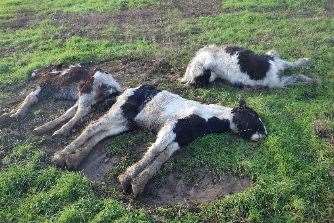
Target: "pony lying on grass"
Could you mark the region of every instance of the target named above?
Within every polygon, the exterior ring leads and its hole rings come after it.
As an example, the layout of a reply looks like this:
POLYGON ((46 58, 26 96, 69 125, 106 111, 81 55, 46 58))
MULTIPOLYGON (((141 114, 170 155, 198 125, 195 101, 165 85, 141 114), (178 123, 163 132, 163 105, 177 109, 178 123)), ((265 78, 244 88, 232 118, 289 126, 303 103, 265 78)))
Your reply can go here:
POLYGON ((244 101, 240 102, 239 106, 233 108, 212 104, 204 104, 194 101, 185 99, 178 95, 165 91, 161 91, 150 85, 142 85, 136 88, 130 88, 125 91, 118 97, 116 102, 104 116, 87 126, 80 136, 75 139, 72 143, 54 155, 53 160, 57 165, 70 168, 74 168, 78 167, 80 163, 90 152, 97 143, 107 137, 120 134, 126 131, 130 131, 136 127, 146 128, 157 132, 157 139, 148 149, 143 158, 131 166, 118 178, 122 186, 123 190, 127 193, 131 193, 135 196, 143 191, 144 187, 148 181, 172 155, 172 154, 198 137, 212 133, 232 132, 237 134, 244 138, 257 141, 263 138, 268 134, 262 121, 254 110, 248 107, 244 101))
POLYGON ((233 46, 218 47, 214 46, 208 46, 199 50, 189 64, 183 77, 180 81, 188 85, 203 86, 208 84, 218 79, 223 79, 234 85, 242 86, 259 87, 279 88, 302 83, 307 84, 314 83, 315 80, 306 76, 302 75, 282 76, 281 73, 288 68, 294 68, 306 66, 310 63, 310 59, 306 58, 301 58, 294 62, 290 62, 281 58, 276 51, 270 51, 263 55, 256 54, 250 50, 239 47, 233 46))
POLYGON ((122 92, 122 88, 112 76, 112 75, 102 71, 89 72, 87 69, 78 64, 79 65, 73 65, 66 69, 60 69, 60 67, 52 68, 42 71, 36 71, 32 73, 31 78, 37 83, 37 87, 27 96, 17 109, 13 109, 11 112, 0 115, 0 121, 13 120, 24 117, 29 111, 33 105, 42 100, 46 100, 52 98, 63 100, 67 100, 76 101, 75 105, 70 108, 62 115, 54 120, 47 123, 33 130, 36 133, 43 133, 50 130, 67 121, 59 130, 55 131, 53 135, 60 135, 67 134, 79 120, 88 114, 91 110, 92 105, 111 99, 122 92))

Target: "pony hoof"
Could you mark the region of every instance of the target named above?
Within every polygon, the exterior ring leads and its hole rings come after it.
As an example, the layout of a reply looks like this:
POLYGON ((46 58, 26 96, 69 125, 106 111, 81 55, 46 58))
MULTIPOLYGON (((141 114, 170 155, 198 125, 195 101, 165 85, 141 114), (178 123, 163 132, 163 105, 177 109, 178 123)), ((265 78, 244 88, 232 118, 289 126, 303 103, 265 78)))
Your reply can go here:
POLYGON ((125 194, 132 194, 133 190, 132 192, 132 187, 131 183, 132 179, 126 175, 122 174, 118 176, 118 179, 121 185, 122 189, 125 194))
POLYGON ((66 167, 66 154, 65 154, 61 152, 56 152, 58 153, 55 153, 52 159, 52 163, 54 163, 57 167, 64 168, 66 167))
POLYGON ((57 137, 65 135, 65 132, 63 131, 58 130, 56 131, 52 134, 52 137, 57 137))
POLYGON ((42 127, 38 127, 34 129, 33 132, 35 135, 40 135, 46 132, 42 127))
POLYGON ((66 168, 72 170, 76 170, 80 164, 81 162, 81 156, 75 153, 71 154, 63 153, 60 152, 55 154, 52 160, 55 165, 61 168, 66 168))
POLYGON ((132 190, 132 194, 134 198, 135 196, 135 198, 144 191, 144 189, 146 185, 145 183, 141 182, 140 178, 139 180, 134 180, 131 184, 132 190))

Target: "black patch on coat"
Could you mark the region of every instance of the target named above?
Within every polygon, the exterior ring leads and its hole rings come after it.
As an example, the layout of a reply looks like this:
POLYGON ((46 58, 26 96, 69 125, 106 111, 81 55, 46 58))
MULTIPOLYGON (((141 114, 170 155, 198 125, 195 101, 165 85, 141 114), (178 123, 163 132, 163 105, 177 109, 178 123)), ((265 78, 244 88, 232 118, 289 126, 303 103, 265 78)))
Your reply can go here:
POLYGON ((258 114, 252 109, 244 105, 243 106, 239 106, 233 109, 232 110, 233 118, 232 120, 235 124, 238 130, 241 137, 246 139, 250 139, 252 135, 258 132, 261 134, 266 134, 265 130, 264 125, 259 118, 258 114))
POLYGON ((225 119, 221 120, 215 117, 210 118, 207 122, 204 118, 194 114, 191 115, 185 118, 178 120, 173 130, 173 131, 176 135, 176 139, 174 140, 180 145, 178 146, 183 146, 187 145, 197 138, 203 136, 207 134, 215 133, 224 132, 228 131, 230 129, 230 125, 229 121, 225 119))
POLYGON ((228 53, 232 56, 236 53, 241 51, 245 51, 246 49, 241 47, 235 46, 227 46, 226 48, 225 46, 225 51, 228 53))
POLYGON ((58 89, 75 83, 80 83, 78 82, 91 78, 89 77, 93 75, 85 68, 76 66, 77 67, 72 67, 67 70, 63 70, 58 74, 54 74, 50 71, 52 70, 44 71, 38 74, 37 83, 41 86, 50 87, 54 87, 58 89))
POLYGON ((270 60, 273 60, 273 57, 266 55, 257 55, 253 53, 253 52, 249 50, 239 52, 238 58, 241 71, 247 73, 251 79, 256 80, 263 80, 270 68, 270 60))
POLYGON ((195 82, 194 85, 200 87, 201 87, 205 86, 209 84, 209 80, 211 76, 211 70, 209 69, 204 69, 203 74, 199 76, 195 77, 194 82, 195 82))
POLYGON ((116 89, 109 85, 105 84, 101 84, 96 91, 97 91, 96 98, 98 102, 102 102, 106 101, 111 100, 115 101, 115 98, 120 95, 120 92, 116 89), (110 93, 110 90, 113 90, 113 93, 110 93))
POLYGON ((238 63, 242 72, 247 73, 252 80, 259 80, 264 79, 266 75, 270 68, 270 61, 273 60, 273 57, 268 55, 260 55, 256 54, 252 51, 241 47, 231 46, 225 48, 225 51, 231 55, 238 53, 238 63))
POLYGON ((207 134, 215 133, 219 133, 228 131, 230 128, 230 124, 229 120, 225 119, 222 120, 216 117, 211 117, 213 118, 209 118, 206 124, 207 134))
POLYGON ((121 107, 123 114, 123 115, 129 122, 130 126, 134 124, 133 120, 149 101, 161 91, 157 90, 154 86, 150 85, 142 85, 137 89, 135 90, 131 96, 129 96, 127 100, 121 107))
POLYGON ((117 96, 121 95, 119 94, 121 93, 115 90, 117 89, 112 89, 115 91, 112 93, 110 93, 112 86, 104 84, 103 84, 97 89, 97 93, 96 98, 97 102, 94 106, 93 104, 94 109, 95 109, 101 113, 104 112, 108 111, 111 107, 116 101, 117 96))

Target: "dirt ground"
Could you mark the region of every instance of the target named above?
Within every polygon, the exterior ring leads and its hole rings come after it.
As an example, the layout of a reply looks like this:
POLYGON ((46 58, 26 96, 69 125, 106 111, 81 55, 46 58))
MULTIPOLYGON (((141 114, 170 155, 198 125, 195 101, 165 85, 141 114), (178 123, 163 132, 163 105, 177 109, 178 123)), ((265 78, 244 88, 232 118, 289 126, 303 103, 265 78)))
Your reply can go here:
POLYGON ((145 83, 154 85, 158 85, 163 82, 167 82, 176 81, 179 77, 182 72, 178 69, 174 68, 167 60, 160 58, 154 58, 152 59, 126 59, 113 61, 109 61, 94 65, 93 64, 93 68, 98 67, 103 70, 106 70, 112 72, 115 78, 120 81, 123 86, 130 87, 134 87, 140 84, 145 83))
POLYGON ((205 169, 193 176, 191 180, 186 180, 186 173, 171 172, 160 181, 152 181, 147 185, 145 190, 139 199, 144 203, 151 206, 158 206, 178 204, 190 205, 209 202, 226 195, 239 192, 251 186, 252 184, 250 179, 246 177, 238 177, 226 174, 220 175, 209 170, 205 169))
POLYGON ((319 137, 327 141, 332 145, 334 145, 334 129, 330 128, 329 123, 329 122, 325 120, 319 120, 321 119, 314 121, 314 129, 318 137, 319 137))
MULTIPOLYGON (((179 204, 186 205, 191 205, 209 202, 229 194, 240 192, 253 184, 248 177, 239 177, 227 174, 220 175, 207 168, 202 170, 194 170, 193 174, 186 173, 176 170, 172 171, 168 171, 167 175, 159 176, 154 178, 149 182, 144 191, 138 198, 138 202, 144 204, 149 208, 162 206, 179 204)), ((104 145, 110 143, 111 139, 108 139, 103 142, 98 144, 89 156, 84 161, 80 166, 79 170, 92 181, 96 183, 103 183, 108 185, 117 183, 115 175, 111 182, 110 179, 106 179, 109 172, 113 171, 117 166, 126 157, 114 156, 109 156, 105 150, 104 145)), ((145 148, 141 145, 139 145, 135 152, 139 158, 143 153, 145 148)), ((182 156, 182 154, 178 154, 178 156, 182 156)), ((119 190, 120 188, 116 185, 119 190)))

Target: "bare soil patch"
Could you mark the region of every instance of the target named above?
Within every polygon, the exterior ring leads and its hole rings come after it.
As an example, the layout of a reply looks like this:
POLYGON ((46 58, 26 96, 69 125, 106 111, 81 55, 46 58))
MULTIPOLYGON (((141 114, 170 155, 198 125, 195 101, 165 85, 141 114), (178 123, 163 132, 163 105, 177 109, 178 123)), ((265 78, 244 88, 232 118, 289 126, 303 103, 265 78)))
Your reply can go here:
POLYGON ((0 28, 5 29, 3 30, 8 29, 8 31, 11 31, 15 30, 29 27, 37 24, 44 19, 44 16, 40 15, 33 11, 29 10, 20 10, 18 11, 17 11, 14 17, 7 19, 9 20, 4 20, 4 21, 0 23, 0 28))
POLYGON ((57 35, 58 38, 65 39, 75 35, 80 36, 92 38, 99 38, 102 31, 104 29, 109 25, 112 24, 112 17, 110 14, 102 13, 67 13, 58 11, 54 13, 51 17, 52 21, 59 27, 63 30, 57 35))
POLYGON ((207 16, 211 16, 218 15, 221 11, 222 5, 222 1, 218 0, 210 0, 206 1, 198 0, 187 0, 181 1, 175 0, 171 0, 167 2, 167 8, 169 5, 173 7, 173 6, 182 13, 183 17, 194 17, 207 16))
POLYGON ((194 174, 199 170, 194 170, 193 177, 190 179, 184 179, 189 177, 187 173, 183 173, 183 174, 172 172, 159 181, 151 181, 146 187, 144 191, 139 200, 149 206, 176 205, 174 204, 185 204, 189 205, 201 203, 206 203, 229 194, 240 192, 251 186, 252 182, 248 177, 239 177, 227 174, 220 175, 211 171, 206 169, 201 171, 195 175, 194 174))
POLYGON ((334 14, 334 0, 327 0, 325 8, 326 10, 327 15, 329 16, 333 16, 334 14))
MULTIPOLYGON (((12 17, 7 18, 9 19, 0 19, 0 30, 2 30, 8 32, 13 32, 20 29, 24 29, 33 26, 37 24, 44 19, 42 15, 39 15, 32 11, 24 10, 20 10, 12 17)), ((0 47, 0 53, 3 57, 14 53, 19 50, 20 50, 20 47, 15 47, 4 45, 0 47)))
POLYGON ((171 65, 169 61, 161 58, 143 59, 133 59, 124 59, 112 61, 103 62, 99 64, 91 66, 93 68, 97 67, 101 69, 109 72, 113 74, 116 79, 124 86, 129 87, 134 87, 144 83, 149 84, 156 85, 160 85, 165 82, 165 83, 173 81, 176 81, 179 76, 179 70, 171 65))
MULTIPOLYGON (((240 177, 229 174, 224 174, 220 175, 208 169, 200 169, 196 168, 190 173, 185 173, 174 169, 170 170, 166 175, 159 174, 148 182, 143 193, 137 198, 135 203, 139 205, 143 204, 148 208, 155 208, 163 206, 178 205, 184 205, 187 207, 192 207, 195 205, 209 202, 233 193, 240 192, 253 185, 249 177, 240 177)), ((103 142, 99 143, 95 148, 83 162, 79 168, 82 173, 92 181, 99 184, 114 186, 121 192, 120 184, 118 185, 117 177, 121 172, 118 167, 125 164, 129 158, 125 156, 113 155, 108 154, 105 150, 105 145, 112 143, 112 139, 107 139, 103 142)), ((137 160, 144 154, 146 148, 144 145, 148 142, 144 142, 131 149, 131 153, 132 159, 137 160)), ((122 197, 127 202, 131 202, 131 197, 122 197)), ((178 154, 179 158, 181 154, 178 154)))
POLYGON ((202 1, 198 0, 192 1, 188 0, 182 1, 171 0, 167 1, 163 1, 159 4, 152 6, 145 7, 137 9, 125 9, 117 12, 109 13, 89 12, 91 13, 71 13, 57 12, 51 16, 56 25, 62 27, 62 31, 59 35, 60 39, 75 35, 98 39, 102 38, 104 39, 130 42, 137 39, 145 39, 166 46, 178 46, 182 40, 182 35, 173 35, 169 29, 172 26, 189 17, 212 16, 220 13, 221 5, 221 1, 216 0, 202 1))
POLYGON ((108 173, 110 171, 120 162, 120 158, 116 156, 112 157, 108 157, 104 146, 105 144, 106 143, 102 142, 98 144, 85 160, 84 159, 81 165, 80 165, 78 169, 89 179, 94 182, 100 182, 104 180, 104 178, 108 173))
POLYGON ((328 121, 322 120, 316 120, 314 123, 314 128, 315 132, 317 135, 319 137, 326 140, 327 141, 332 145, 334 145, 334 129, 330 128, 329 123, 328 121))
MULTIPOLYGON (((73 36, 78 36, 85 37, 96 40, 104 40, 120 42, 131 42, 140 39, 144 39, 158 45, 161 49, 176 50, 182 48, 189 35, 186 31, 177 29, 178 24, 190 17, 210 16, 219 14, 221 9, 221 1, 215 0, 204 1, 196 0, 185 0, 183 1, 169 0, 156 5, 134 9, 125 9, 115 12, 92 12, 70 13, 59 11, 49 15, 32 11, 20 11, 14 17, 7 21, 0 24, 0 28, 7 29, 13 31, 18 29, 31 27, 36 25, 45 19, 49 19, 53 22, 55 26, 60 28, 60 32, 54 33, 55 37, 64 41, 73 36)), ((20 49, 15 49, 10 47, 0 49, 4 55, 11 54, 20 49)), ((200 32, 200 30, 195 30, 195 32, 200 32)))
MULTIPOLYGON (((229 174, 218 174, 208 169, 201 169, 195 168, 190 174, 173 169, 168 171, 167 175, 160 174, 156 176, 148 182, 143 193, 137 198, 135 203, 139 205, 143 204, 148 208, 155 208, 163 206, 178 205, 184 205, 188 208, 198 204, 210 202, 227 195, 240 192, 253 185, 250 178, 236 176, 229 174)), ((106 152, 105 147, 108 143, 112 143, 112 139, 107 139, 103 142, 99 143, 95 148, 83 162, 79 168, 82 173, 92 181, 99 184, 101 183, 118 188, 121 194, 120 184, 118 186, 117 176, 122 172, 118 167, 124 164, 129 157, 117 155, 111 155, 106 152)), ((145 152, 147 141, 136 145, 136 148, 131 148, 131 155, 133 160, 139 160, 145 152)), ((122 197, 127 202, 131 202, 131 197, 122 197)), ((183 155, 178 153, 178 158, 183 155)), ((173 155, 172 159, 176 158, 173 155)))
MULTIPOLYGON (((44 101, 35 106, 32 112, 31 112, 24 118, 20 120, 12 120, 9 122, 4 123, 0 123, 0 148, 4 153, 2 158, 10 151, 16 146, 25 143, 34 143, 34 145, 42 150, 46 155, 46 157, 49 157, 55 152, 66 145, 68 139, 62 138, 53 138, 49 135, 37 136, 32 133, 32 130, 36 127, 59 116, 66 111, 66 109, 73 105, 70 101, 60 101, 52 100, 50 101, 44 101)), ((17 96, 13 96, 14 100, 5 101, 1 106, 1 114, 5 111, 7 112, 18 105, 24 98, 28 92, 30 88, 28 88, 17 96)))

